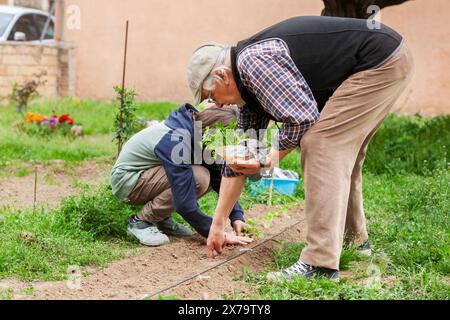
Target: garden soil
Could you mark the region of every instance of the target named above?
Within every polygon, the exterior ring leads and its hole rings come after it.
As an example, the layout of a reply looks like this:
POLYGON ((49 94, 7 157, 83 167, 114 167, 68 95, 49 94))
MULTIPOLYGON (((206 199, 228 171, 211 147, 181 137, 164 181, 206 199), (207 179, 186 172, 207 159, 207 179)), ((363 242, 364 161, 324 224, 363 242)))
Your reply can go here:
MULTIPOLYGON (((37 165, 37 179, 36 206, 48 205, 52 207, 57 205, 65 197, 79 193, 79 184, 99 185, 106 180, 107 176, 106 174, 112 165, 102 162, 87 161, 79 165, 71 167, 66 167, 63 161, 53 161, 46 165, 37 165)), ((19 177, 15 176, 19 169, 8 168, 5 170, 7 174, 0 178, 0 207, 8 206, 14 209, 29 208, 33 207, 34 198, 35 172, 35 167, 31 165, 23 165, 20 169, 27 173, 24 177, 19 177)))
POLYGON ((257 205, 245 215, 249 217, 261 219, 268 213, 276 211, 280 214, 272 220, 270 228, 264 228, 261 224, 258 229, 264 233, 264 237, 247 246, 227 247, 222 254, 214 259, 208 259, 205 241, 201 236, 197 235, 183 239, 171 237, 171 243, 160 247, 141 247, 136 255, 111 264, 106 268, 98 270, 92 269, 88 275, 80 279, 79 288, 75 290, 67 281, 51 282, 26 282, 11 280, 0 282, 0 286, 13 288, 15 292, 14 299, 82 299, 156 299, 160 295, 164 297, 173 296, 185 299, 220 299, 227 295, 235 297, 251 297, 252 287, 243 280, 244 270, 259 271, 267 270, 273 259, 273 249, 279 247, 279 241, 305 241, 304 209, 299 205, 282 211, 280 208, 261 205, 257 205), (33 286, 34 290, 31 295, 23 294, 23 289, 33 286))
MULTIPOLYGON (((227 247, 223 254, 211 260, 207 256, 205 239, 198 235, 186 238, 171 237, 171 244, 159 247, 142 247, 132 256, 113 263, 103 269, 92 267, 80 268, 86 276, 79 280, 79 289, 73 288, 74 281, 44 282, 27 282, 14 279, 0 280, 0 289, 13 289, 13 299, 155 299, 159 296, 174 296, 186 299, 220 299, 226 295, 241 296, 249 296, 252 292, 251 286, 243 281, 244 270, 263 271, 270 265, 273 259, 273 249, 279 247, 278 240, 289 241, 305 241, 304 211, 300 205, 285 210, 272 206, 257 205, 245 214, 247 218, 263 219, 270 212, 278 212, 278 216, 273 219, 269 228, 264 228, 260 222, 259 229, 265 236, 245 247, 239 246, 227 247), (33 294, 24 294, 32 288, 33 294)), ((65 197, 79 192, 77 185, 81 184, 100 185, 107 177, 107 173, 110 167, 108 163, 86 161, 82 165, 66 168, 63 162, 54 161, 46 165, 38 165, 37 196, 37 205, 55 206, 65 197)), ((34 180, 34 166, 20 168, 29 174, 16 178, 14 169, 10 168, 8 174, 0 178, 0 206, 9 206, 15 209, 33 207, 34 180)))

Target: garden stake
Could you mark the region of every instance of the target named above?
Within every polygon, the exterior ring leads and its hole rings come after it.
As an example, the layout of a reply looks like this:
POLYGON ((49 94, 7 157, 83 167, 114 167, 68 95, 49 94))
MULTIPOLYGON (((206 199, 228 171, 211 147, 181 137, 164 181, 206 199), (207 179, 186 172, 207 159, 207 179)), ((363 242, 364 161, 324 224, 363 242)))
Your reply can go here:
POLYGON ((272 204, 272 198, 273 190, 274 180, 274 176, 272 172, 271 182, 270 183, 269 196, 268 205, 271 206, 272 204))
POLYGON ((37 166, 35 166, 35 171, 34 188, 34 192, 33 209, 33 213, 35 213, 36 203, 37 186, 37 166))
MULTIPOLYGON (((123 115, 124 95, 125 86, 126 66, 127 53, 128 37, 129 22, 127 19, 126 23, 125 40, 124 56, 123 65, 123 66, 122 89, 120 110, 120 116, 119 114, 120 119, 120 123, 119 127, 121 131, 123 128, 123 115)), ((118 151, 117 155, 118 157, 120 153, 123 145, 122 137, 120 135, 118 142, 118 151)))

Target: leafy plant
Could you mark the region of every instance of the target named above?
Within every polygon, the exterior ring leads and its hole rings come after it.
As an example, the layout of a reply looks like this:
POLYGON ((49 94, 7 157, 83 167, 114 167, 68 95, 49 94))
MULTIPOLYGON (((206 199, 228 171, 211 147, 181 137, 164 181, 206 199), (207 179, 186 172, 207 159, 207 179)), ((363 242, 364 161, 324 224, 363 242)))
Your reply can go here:
POLYGON ((18 112, 22 112, 24 108, 26 110, 31 100, 39 96, 38 87, 45 84, 48 80, 40 80, 43 76, 47 75, 47 71, 41 71, 41 73, 32 75, 36 78, 26 82, 22 84, 14 83, 12 90, 8 97, 9 103, 12 105, 16 105, 18 112))
POLYGON ((274 218, 276 218, 279 214, 280 213, 274 211, 266 214, 262 221, 263 227, 266 229, 270 228, 270 226, 274 218))
POLYGON ((260 231, 257 229, 258 222, 256 218, 248 218, 246 222, 248 226, 243 226, 242 230, 244 235, 249 237, 256 238, 263 238, 264 236, 264 234, 260 231))
POLYGON ((118 154, 119 154, 125 141, 126 141, 135 133, 138 126, 138 123, 135 112, 136 114, 137 105, 135 99, 137 94, 134 90, 118 87, 120 86, 115 86, 114 89, 116 93, 116 101, 119 106, 119 110, 116 114, 113 131, 114 135, 114 140, 116 141, 118 148, 118 154))
POLYGON ((241 131, 237 129, 236 120, 232 120, 227 126, 224 126, 222 122, 217 122, 215 128, 207 127, 203 135, 202 141, 204 148, 210 150, 213 157, 216 157, 218 150, 219 150, 227 146, 236 146, 242 144, 249 137, 241 131))
POLYGON ((277 212, 273 211, 268 213, 261 219, 255 218, 249 218, 246 222, 248 226, 244 226, 242 230, 243 230, 244 235, 255 238, 262 238, 264 237, 264 233, 259 230, 257 226, 262 226, 266 229, 270 228, 270 226, 274 218, 278 216, 280 214, 277 212))
POLYGON ((76 196, 71 196, 65 199, 58 210, 56 217, 62 225, 73 225, 75 230, 82 230, 90 233, 95 239, 116 238, 125 238, 126 222, 129 216, 133 215, 136 211, 136 207, 130 206, 118 201, 113 194, 109 185, 105 185, 97 189, 87 188, 80 194, 76 196))

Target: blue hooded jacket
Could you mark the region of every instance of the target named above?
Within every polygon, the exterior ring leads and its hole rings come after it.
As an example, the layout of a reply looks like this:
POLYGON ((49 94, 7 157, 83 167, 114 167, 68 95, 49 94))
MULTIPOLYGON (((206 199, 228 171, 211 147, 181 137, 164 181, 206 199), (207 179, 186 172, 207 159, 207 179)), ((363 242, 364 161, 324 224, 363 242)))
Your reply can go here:
MULTIPOLYGON (((212 218, 204 214, 200 209, 197 201, 196 192, 196 184, 193 173, 192 167, 195 149, 194 144, 194 134, 200 135, 199 141, 201 141, 201 130, 194 130, 193 114, 198 112, 194 107, 189 104, 184 104, 179 109, 172 111, 164 123, 170 130, 159 140, 154 149, 154 153, 161 161, 171 186, 175 211, 179 213, 198 233, 205 237, 208 236, 212 221, 212 218), (172 154, 178 154, 175 160, 172 154)), ((213 190, 219 193, 220 188, 222 164, 216 164, 208 165, 202 161, 202 165, 208 169, 210 173, 210 183, 213 190)), ((238 220, 244 221, 244 216, 243 209, 237 201, 230 215, 231 222, 238 220)), ((202 151, 201 146, 197 146, 202 151)))

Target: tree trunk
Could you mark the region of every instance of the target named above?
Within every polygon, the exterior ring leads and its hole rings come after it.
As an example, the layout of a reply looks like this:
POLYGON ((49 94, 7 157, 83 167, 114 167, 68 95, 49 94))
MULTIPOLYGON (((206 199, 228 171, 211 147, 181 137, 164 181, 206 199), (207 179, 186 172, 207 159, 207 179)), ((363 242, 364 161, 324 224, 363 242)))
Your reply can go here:
POLYGON ((320 15, 325 16, 331 16, 346 17, 366 19, 373 15, 373 11, 368 13, 367 10, 369 6, 374 5, 378 6, 381 9, 388 6, 396 5, 404 3, 409 0, 323 0, 325 7, 320 15))

